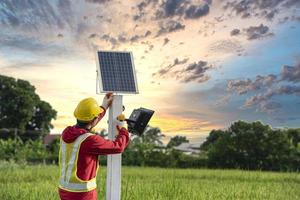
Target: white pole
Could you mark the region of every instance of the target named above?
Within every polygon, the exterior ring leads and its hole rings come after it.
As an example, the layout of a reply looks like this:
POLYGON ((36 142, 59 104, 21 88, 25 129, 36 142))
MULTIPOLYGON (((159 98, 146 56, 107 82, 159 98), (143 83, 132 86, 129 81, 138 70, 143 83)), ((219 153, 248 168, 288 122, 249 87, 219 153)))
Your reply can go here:
MULTIPOLYGON (((115 154, 113 155, 108 155, 107 158, 107 170, 106 189, 106 200, 120 200, 121 198, 121 154, 115 154)), ((117 135, 117 130, 115 122, 116 117, 121 114, 123 110, 122 95, 114 95, 114 99, 112 104, 109 110, 109 122, 108 133, 108 137, 110 140, 114 140, 116 135, 117 135)))

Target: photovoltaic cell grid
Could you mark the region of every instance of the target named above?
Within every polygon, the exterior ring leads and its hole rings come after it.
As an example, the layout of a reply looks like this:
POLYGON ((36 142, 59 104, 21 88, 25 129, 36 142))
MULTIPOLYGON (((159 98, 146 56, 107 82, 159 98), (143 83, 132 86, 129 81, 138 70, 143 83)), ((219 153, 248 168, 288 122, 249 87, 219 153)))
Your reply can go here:
POLYGON ((102 88, 103 92, 114 91, 118 92, 135 93, 137 92, 132 60, 130 52, 104 52, 100 51, 98 54, 99 63, 102 82, 102 88))

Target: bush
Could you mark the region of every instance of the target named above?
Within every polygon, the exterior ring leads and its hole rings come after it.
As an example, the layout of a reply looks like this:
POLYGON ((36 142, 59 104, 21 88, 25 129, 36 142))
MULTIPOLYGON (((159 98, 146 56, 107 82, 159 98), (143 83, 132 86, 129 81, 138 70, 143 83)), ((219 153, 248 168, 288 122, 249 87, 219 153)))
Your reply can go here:
POLYGON ((0 140, 0 160, 4 160, 8 161, 12 160, 18 163, 24 163, 28 162, 35 163, 45 162, 47 161, 49 162, 53 160, 49 158, 55 157, 53 158, 57 160, 58 154, 56 151, 54 156, 51 152, 47 150, 45 145, 41 141, 37 140, 35 141, 29 140, 25 142, 21 140, 21 139, 17 137, 16 139, 0 140))

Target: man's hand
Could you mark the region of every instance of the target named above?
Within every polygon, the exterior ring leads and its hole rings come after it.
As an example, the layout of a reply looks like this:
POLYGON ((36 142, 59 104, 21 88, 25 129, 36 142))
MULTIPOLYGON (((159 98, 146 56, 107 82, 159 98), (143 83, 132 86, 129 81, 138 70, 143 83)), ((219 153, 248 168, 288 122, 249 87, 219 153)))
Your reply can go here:
POLYGON ((122 128, 126 128, 127 130, 127 124, 125 120, 125 116, 126 115, 122 114, 118 116, 116 122, 117 120, 116 124, 118 124, 116 126, 119 132, 122 128))
POLYGON ((102 106, 103 107, 107 110, 109 108, 113 101, 113 93, 109 92, 111 93, 107 93, 103 99, 102 106))

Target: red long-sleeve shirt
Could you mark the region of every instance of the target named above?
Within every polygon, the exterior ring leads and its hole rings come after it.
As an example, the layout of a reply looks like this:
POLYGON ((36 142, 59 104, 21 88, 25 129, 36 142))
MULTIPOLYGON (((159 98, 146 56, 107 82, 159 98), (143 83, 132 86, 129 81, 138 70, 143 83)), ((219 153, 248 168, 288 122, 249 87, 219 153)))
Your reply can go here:
MULTIPOLYGON (((90 180, 96 176, 97 164, 99 155, 106 155, 111 154, 122 153, 128 144, 129 142, 129 136, 128 131, 123 127, 114 141, 104 139, 104 138, 98 135, 94 135, 90 136, 85 140, 81 144, 78 157, 77 168, 77 175, 80 179, 85 180, 90 180)), ((62 200, 97 200, 97 194, 96 189, 88 192, 69 192, 59 188, 59 195, 62 200)), ((64 142, 69 143, 74 142, 77 137, 88 132, 87 130, 80 128, 76 126, 68 126, 63 132, 61 136, 64 142)), ((105 115, 105 111, 100 115, 100 119, 105 115)))

